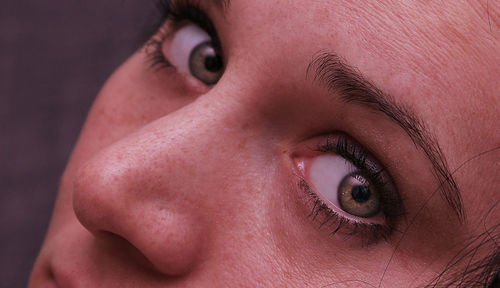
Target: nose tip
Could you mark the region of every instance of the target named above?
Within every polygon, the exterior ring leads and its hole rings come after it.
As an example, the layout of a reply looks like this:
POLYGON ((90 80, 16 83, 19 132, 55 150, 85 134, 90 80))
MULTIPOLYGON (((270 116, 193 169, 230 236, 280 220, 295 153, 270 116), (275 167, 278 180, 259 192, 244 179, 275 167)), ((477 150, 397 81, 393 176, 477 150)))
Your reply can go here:
MULTIPOLYGON (((156 166, 153 170, 147 160, 128 154, 126 158, 109 153, 98 156, 90 161, 77 172, 73 184, 73 208, 76 215, 81 224, 94 235, 97 242, 108 242, 107 246, 113 246, 113 242, 120 238, 124 239, 134 247, 129 251, 139 251, 159 272, 169 275, 181 275, 189 272, 195 263, 200 251, 202 242, 202 227, 192 210, 187 207, 183 197, 178 197, 169 190, 168 181, 157 181, 162 173, 161 167, 156 166), (110 233, 120 237, 109 237, 110 233)), ((139 257, 124 257, 130 261, 136 261, 139 257)))

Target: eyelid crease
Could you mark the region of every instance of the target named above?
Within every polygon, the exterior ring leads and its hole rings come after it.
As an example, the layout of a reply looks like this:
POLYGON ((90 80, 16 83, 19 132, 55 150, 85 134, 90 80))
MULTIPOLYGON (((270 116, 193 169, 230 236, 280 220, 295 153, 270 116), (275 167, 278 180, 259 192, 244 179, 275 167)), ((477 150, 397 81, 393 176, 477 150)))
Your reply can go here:
POLYGON ((214 46, 220 49, 220 43, 218 35, 214 25, 207 13, 200 2, 196 0, 156 0, 158 4, 157 6, 163 16, 163 22, 170 19, 174 24, 178 24, 184 21, 189 21, 199 25, 203 29, 211 36, 214 46))

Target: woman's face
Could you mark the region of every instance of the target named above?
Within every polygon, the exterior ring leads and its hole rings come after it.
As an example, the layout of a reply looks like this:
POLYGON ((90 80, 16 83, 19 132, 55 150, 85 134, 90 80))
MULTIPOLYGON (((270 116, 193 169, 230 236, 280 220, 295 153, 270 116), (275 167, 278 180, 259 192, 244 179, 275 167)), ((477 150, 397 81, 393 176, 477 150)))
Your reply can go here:
POLYGON ((481 249, 470 257, 453 265, 452 258, 498 221, 500 150, 499 102, 500 80, 499 6, 476 2, 401 3, 324 1, 204 1, 174 1, 168 19, 152 40, 120 67, 104 86, 94 105, 62 179, 61 188, 48 235, 33 272, 30 287, 197 287, 201 286, 352 287, 409 287, 425 284, 444 271, 444 277, 464 270, 469 260, 474 264, 489 252, 481 249))

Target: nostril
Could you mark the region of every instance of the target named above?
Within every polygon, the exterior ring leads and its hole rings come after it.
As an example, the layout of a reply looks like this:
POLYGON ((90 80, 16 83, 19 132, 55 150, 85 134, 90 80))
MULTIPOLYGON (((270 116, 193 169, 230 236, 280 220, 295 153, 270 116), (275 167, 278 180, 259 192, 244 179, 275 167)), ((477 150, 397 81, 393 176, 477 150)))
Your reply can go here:
MULTIPOLYGON (((132 244, 140 250, 156 269, 163 273, 176 276, 186 274, 194 268, 203 247, 204 240, 202 227, 199 222, 195 222, 193 218, 189 215, 178 213, 169 213, 169 217, 156 218, 152 221, 145 220, 142 227, 143 234, 138 235, 133 239, 128 239, 132 244), (161 218, 161 222, 156 221, 161 218)), ((153 214, 157 217, 164 211, 153 214)))
POLYGON ((92 234, 96 237, 96 244, 98 248, 99 253, 106 254, 106 256, 110 257, 117 260, 121 263, 133 263, 133 265, 138 267, 143 268, 148 271, 156 270, 155 266, 148 260, 146 256, 131 243, 126 239, 114 233, 107 231, 98 231, 92 234))
POLYGON ((106 230, 92 231, 100 252, 118 260, 121 263, 140 267, 150 271, 155 271, 159 273, 171 276, 178 276, 186 274, 193 269, 196 262, 200 254, 203 242, 201 230, 192 225, 183 216, 177 215, 154 228, 144 219, 144 225, 136 226, 133 224, 129 226, 130 230, 124 230, 113 232, 106 230))

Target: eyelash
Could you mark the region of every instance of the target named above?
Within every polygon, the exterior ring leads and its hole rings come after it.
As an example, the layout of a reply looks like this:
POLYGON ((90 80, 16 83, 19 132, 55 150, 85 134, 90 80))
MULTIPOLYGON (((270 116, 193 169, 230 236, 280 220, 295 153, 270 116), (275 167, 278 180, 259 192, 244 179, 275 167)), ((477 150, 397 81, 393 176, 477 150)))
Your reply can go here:
POLYGON ((335 138, 331 137, 327 138, 325 143, 319 145, 315 150, 324 153, 334 153, 346 159, 352 163, 361 171, 363 171, 366 176, 377 188, 381 194, 381 209, 385 216, 386 220, 386 224, 367 223, 350 219, 341 215, 329 207, 329 205, 314 192, 307 182, 302 178, 298 184, 299 188, 304 191, 312 205, 311 213, 308 215, 314 222, 318 217, 322 217, 320 224, 320 228, 327 226, 333 229, 329 234, 334 235, 341 231, 349 237, 357 235, 361 238, 362 247, 377 243, 381 239, 388 241, 395 228, 396 223, 405 213, 402 201, 395 188, 389 187, 391 182, 388 177, 387 173, 382 169, 376 169, 369 153, 359 145, 354 143, 344 135, 335 138))
POLYGON ((187 21, 191 22, 199 26, 208 33, 212 40, 213 45, 218 51, 222 51, 219 39, 215 27, 210 19, 200 6, 200 4, 194 0, 155 0, 156 6, 160 14, 160 23, 155 30, 158 31, 145 45, 146 49, 145 50, 151 67, 160 69, 169 68, 176 69, 164 55, 162 49, 163 42, 172 34, 171 28, 175 28, 180 22, 187 21), (167 29, 166 26, 167 21, 170 22, 167 29))

